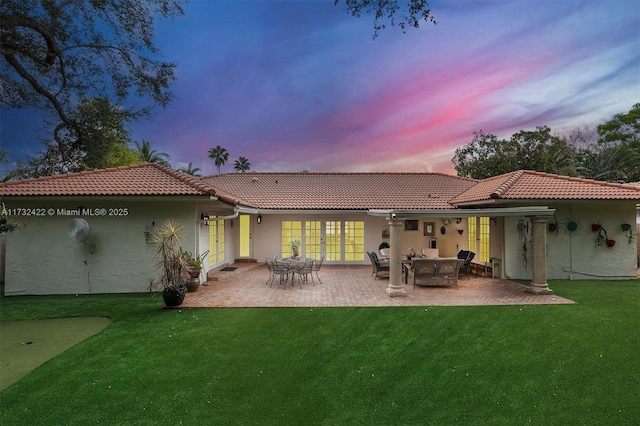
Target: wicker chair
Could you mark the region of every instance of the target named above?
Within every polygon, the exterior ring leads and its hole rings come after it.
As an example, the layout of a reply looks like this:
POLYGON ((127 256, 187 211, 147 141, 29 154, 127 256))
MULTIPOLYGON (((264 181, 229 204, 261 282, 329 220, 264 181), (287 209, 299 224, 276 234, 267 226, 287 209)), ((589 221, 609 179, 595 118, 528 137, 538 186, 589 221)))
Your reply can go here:
POLYGON ((381 277, 388 278, 390 273, 390 267, 388 262, 380 262, 377 255, 374 251, 367 251, 368 254, 372 263, 373 268, 372 275, 375 275, 374 279, 381 277))

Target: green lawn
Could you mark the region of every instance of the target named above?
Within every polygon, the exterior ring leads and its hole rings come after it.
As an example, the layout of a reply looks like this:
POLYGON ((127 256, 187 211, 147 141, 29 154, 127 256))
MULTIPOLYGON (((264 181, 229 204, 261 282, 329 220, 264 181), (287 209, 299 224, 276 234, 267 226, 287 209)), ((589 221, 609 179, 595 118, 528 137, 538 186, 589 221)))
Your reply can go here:
POLYGON ((639 280, 610 282, 580 281, 552 281, 550 285, 558 295, 577 301, 575 305, 469 307, 221 309, 161 310, 162 299, 147 295, 56 296, 2 298, 0 320, 81 316, 107 316, 114 322, 107 328, 54 358, 0 393, 0 422, 4 425, 51 424, 272 424, 276 425, 431 424, 575 425, 580 424, 638 425, 640 417, 640 284, 639 280))

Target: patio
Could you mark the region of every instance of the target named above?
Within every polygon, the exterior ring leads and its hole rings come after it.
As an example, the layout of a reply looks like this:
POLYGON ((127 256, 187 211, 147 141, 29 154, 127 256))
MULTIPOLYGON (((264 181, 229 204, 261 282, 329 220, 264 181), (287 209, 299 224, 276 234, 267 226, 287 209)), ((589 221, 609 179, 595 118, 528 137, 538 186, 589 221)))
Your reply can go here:
POLYGON ((388 306, 467 306, 490 305, 569 304, 574 301, 554 295, 535 295, 525 291, 526 286, 512 281, 495 278, 485 278, 473 276, 469 279, 461 277, 459 281, 459 289, 442 287, 418 287, 414 290, 412 285, 404 285, 407 297, 390 297, 387 293, 388 279, 374 279, 371 273, 372 268, 368 265, 357 266, 323 265, 319 273, 322 284, 315 278, 315 287, 310 281, 300 288, 297 282, 293 287, 289 281, 285 290, 276 278, 271 288, 265 284, 270 275, 264 263, 235 263, 229 266, 238 268, 233 271, 214 270, 209 272, 209 280, 206 285, 201 285, 197 292, 187 293, 181 308, 233 308, 256 307, 345 307, 388 306))

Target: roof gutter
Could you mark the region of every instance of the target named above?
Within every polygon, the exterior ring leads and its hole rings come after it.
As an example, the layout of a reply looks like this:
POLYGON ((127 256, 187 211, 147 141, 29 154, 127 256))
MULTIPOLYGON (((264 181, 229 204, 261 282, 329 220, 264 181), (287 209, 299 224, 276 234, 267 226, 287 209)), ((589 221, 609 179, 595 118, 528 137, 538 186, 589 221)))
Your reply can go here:
POLYGON ((390 218, 395 214, 397 219, 402 219, 416 217, 462 217, 513 216, 552 216, 556 210, 545 206, 529 206, 527 207, 486 208, 480 209, 458 209, 453 211, 449 209, 419 210, 404 210, 400 209, 380 210, 368 210, 368 214, 374 216, 390 218))

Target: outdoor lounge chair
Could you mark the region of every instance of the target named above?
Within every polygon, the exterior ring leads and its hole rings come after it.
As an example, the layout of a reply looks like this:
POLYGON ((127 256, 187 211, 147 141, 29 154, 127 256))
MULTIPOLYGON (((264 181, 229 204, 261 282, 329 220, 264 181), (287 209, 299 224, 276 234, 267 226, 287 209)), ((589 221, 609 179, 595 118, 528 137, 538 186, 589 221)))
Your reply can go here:
POLYGON ((475 253, 470 251, 462 250, 458 253, 457 258, 464 261, 462 265, 461 264, 459 272, 460 274, 464 274, 466 275, 469 280, 470 278, 469 273, 469 269, 471 261, 472 261, 475 256, 475 253))
POLYGON ((373 268, 372 275, 375 275, 374 278, 375 279, 379 277, 384 277, 388 278, 390 273, 390 268, 388 262, 380 262, 377 255, 374 251, 367 251, 368 254, 372 263, 373 268))

